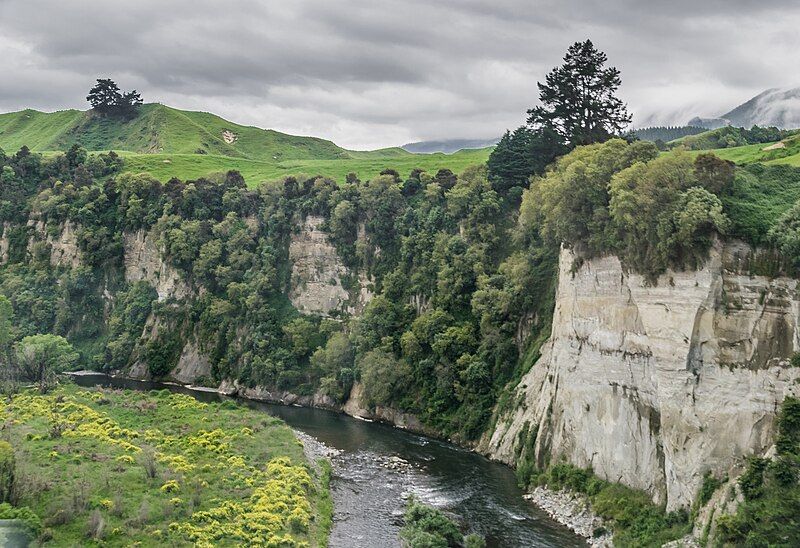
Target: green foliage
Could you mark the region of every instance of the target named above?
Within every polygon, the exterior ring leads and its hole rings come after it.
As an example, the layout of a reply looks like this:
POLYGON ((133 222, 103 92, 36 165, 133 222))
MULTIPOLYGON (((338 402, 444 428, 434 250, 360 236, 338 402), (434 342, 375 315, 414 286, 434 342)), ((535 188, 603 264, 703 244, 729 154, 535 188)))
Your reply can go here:
POLYGON ((767 238, 780 252, 785 257, 792 263, 795 268, 800 268, 800 200, 794 206, 778 219, 769 231, 767 238))
POLYGON ((663 507, 655 505, 647 493, 601 479, 594 475, 591 470, 581 469, 565 463, 556 463, 534 478, 541 485, 545 485, 552 489, 567 489, 588 495, 593 511, 610 525, 613 531, 615 545, 630 547, 656 547, 686 535, 692 529, 688 513, 684 510, 667 513, 663 507))
POLYGON ((41 392, 45 392, 53 382, 55 375, 72 368, 78 360, 78 355, 71 344, 63 337, 51 334, 38 334, 25 337, 15 345, 16 359, 23 380, 37 383, 41 392))
POLYGON ((745 240, 755 245, 770 244, 768 234, 778 219, 785 215, 800 198, 800 169, 787 166, 770 166, 756 164, 737 169, 729 192, 725 193, 720 197, 723 203, 724 209, 732 222, 731 235, 745 240))
POLYGON ((161 335, 151 339, 147 343, 145 349, 145 360, 150 374, 155 378, 159 378, 167 375, 177 364, 183 345, 179 332, 171 329, 167 334, 161 335))
POLYGON ((620 72, 614 67, 606 67, 607 55, 595 48, 591 40, 574 43, 567 51, 562 65, 553 69, 546 77, 545 84, 538 83, 541 105, 529 110, 528 125, 549 128, 560 134, 564 141, 573 147, 605 141, 625 128, 632 121, 625 105, 615 94, 621 83, 620 72))
POLYGON ((0 520, 17 520, 23 524, 27 529, 30 536, 34 538, 38 537, 43 530, 43 524, 41 518, 27 506, 15 507, 6 502, 0 503, 0 520))
POLYGON ((14 449, 8 441, 0 440, 0 504, 5 503, 11 503, 14 492, 14 485, 16 469, 16 465, 14 449))
MULTIPOLYGON (((0 403, 0 412, 8 423, 3 433, 26 459, 17 459, 18 477, 27 482, 21 490, 19 504, 31 508, 30 515, 47 516, 47 537, 39 539, 57 546, 82 546, 87 544, 130 545, 304 545, 326 540, 331 508, 324 464, 317 473, 304 456, 302 447, 285 423, 242 405, 199 402, 190 396, 162 391, 151 392, 87 389, 65 384, 46 396, 28 390, 0 403), (64 434, 59 438, 52 438, 53 424, 60 424, 64 434)), ((0 518, 26 517, 18 510, 0 504, 0 518)))
POLYGON ((487 162, 489 177, 496 191, 505 193, 514 186, 527 187, 529 178, 533 175, 541 175, 547 166, 553 162, 557 157, 567 152, 568 148, 559 134, 548 127, 533 130, 526 126, 522 126, 512 133, 507 131, 493 150, 487 162))
POLYGON ((776 441, 777 456, 772 459, 754 457, 749 460, 747 468, 737 481, 746 500, 738 506, 735 514, 720 517, 717 522, 719 541, 736 545, 759 546, 793 546, 800 543, 800 529, 796 517, 800 507, 800 485, 798 479, 800 468, 800 400, 788 396, 783 403, 777 420, 778 434, 776 441))
POLYGON ((91 105, 94 111, 105 116, 114 116, 125 119, 130 119, 135 117, 142 102, 140 95, 135 90, 128 92, 122 93, 116 83, 109 79, 98 79, 95 86, 92 87, 86 99, 91 105))
POLYGON ((768 143, 779 141, 793 135, 796 131, 781 130, 775 127, 765 127, 753 126, 750 130, 740 127, 727 126, 679 139, 673 144, 684 146, 691 150, 702 150, 730 148, 753 144, 768 143))
POLYGON ((694 160, 683 151, 659 156, 653 144, 642 142, 628 144, 621 140, 611 140, 603 144, 580 148, 560 159, 542 179, 537 180, 523 196, 520 218, 523 229, 531 233, 539 233, 554 244, 563 242, 575 249, 579 257, 589 257, 606 253, 617 253, 625 265, 654 278, 670 266, 694 267, 702 260, 715 234, 726 234, 730 224, 719 198, 711 191, 726 188, 732 175, 728 164, 704 157, 694 160))
POLYGON ((409 548, 457 548, 461 547, 478 548, 485 546, 485 542, 482 537, 474 534, 465 537, 461 532, 456 524, 441 511, 426 505, 411 497, 407 504, 404 516, 404 524, 400 534, 405 546, 409 548))
POLYGON ((718 478, 708 470, 703 477, 703 481, 697 495, 693 508, 695 510, 702 508, 708 503, 715 492, 727 481, 727 477, 722 479, 718 478))
POLYGON ((660 141, 664 143, 687 136, 703 133, 709 130, 705 128, 694 126, 660 126, 656 127, 648 127, 635 130, 630 134, 639 139, 649 141, 656 142, 660 141))
MULTIPOLYGON (((164 183, 148 175, 89 170, 88 164, 108 166, 76 146, 64 155, 38 161, 37 192, 28 198, 26 208, 35 211, 50 239, 57 239, 68 221, 78 237, 81 267, 54 266, 48 242, 35 234, 28 254, 28 233, 21 240, 22 256, 0 269, 0 292, 9 296, 15 312, 14 339, 38 333, 54 333, 70 340, 80 352, 83 365, 115 371, 143 362, 154 377, 169 375, 186 343, 193 343, 211 362, 210 384, 225 378, 309 395, 320 390, 339 402, 346 399, 355 381, 363 379, 374 405, 392 405, 413 413, 444 434, 476 439, 485 429, 495 403, 511 378, 520 374, 529 332, 540 341, 552 314, 557 249, 534 235, 520 235, 519 245, 513 240, 518 193, 501 194, 488 179, 485 167, 471 168, 459 176, 444 168, 432 174, 414 168, 405 180, 394 169, 363 183, 354 175, 341 185, 327 178, 287 178, 251 191, 236 171, 187 181, 172 179, 164 183), (331 328, 332 322, 297 314, 286 297, 290 281, 289 242, 302 217, 312 214, 324 217, 323 227, 351 270, 340 281, 356 297, 356 278, 366 275, 375 297, 357 319, 335 310, 343 327, 331 328), (147 283, 123 281, 123 234, 127 245, 141 246, 148 260, 154 255, 178 272, 180 298, 160 298, 147 283), (433 322, 412 327, 416 318, 430 313, 433 322)), ((14 170, 31 159, 22 153, 14 170)))
POLYGON ((410 371, 404 363, 398 360, 390 353, 380 349, 376 349, 368 352, 361 357, 358 364, 361 374, 361 380, 364 386, 366 402, 371 405, 382 404, 389 404, 396 400, 406 379, 410 376, 410 371))

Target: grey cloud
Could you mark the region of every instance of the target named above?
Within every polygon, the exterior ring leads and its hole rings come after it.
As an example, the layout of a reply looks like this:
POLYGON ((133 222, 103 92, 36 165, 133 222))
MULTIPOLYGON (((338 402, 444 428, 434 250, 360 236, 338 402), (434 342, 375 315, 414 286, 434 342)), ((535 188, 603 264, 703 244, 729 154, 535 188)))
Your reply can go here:
POLYGON ((241 0, 222 3, 211 0, 68 2, 49 0, 0 0, 0 53, 7 60, 0 86, 0 109, 84 107, 85 91, 95 77, 110 75, 126 88, 137 87, 146 99, 183 107, 214 111, 238 122, 330 138, 345 146, 378 147, 417 139, 493 137, 521 122, 536 96, 536 81, 557 64, 570 43, 590 36, 623 73, 621 94, 635 114, 635 123, 679 123, 696 114, 716 115, 768 87, 788 86, 799 45, 800 8, 788 0, 766 0, 757 3, 745 0, 676 0, 670 2, 622 0, 568 2, 552 0, 404 0, 302 0, 283 3, 241 0))

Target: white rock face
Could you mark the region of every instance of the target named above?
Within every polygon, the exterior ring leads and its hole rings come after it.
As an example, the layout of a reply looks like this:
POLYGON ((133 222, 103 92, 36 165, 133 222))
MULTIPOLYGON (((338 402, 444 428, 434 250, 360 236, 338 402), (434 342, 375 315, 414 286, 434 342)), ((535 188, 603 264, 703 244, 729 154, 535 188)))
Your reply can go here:
POLYGON ((159 301, 173 297, 179 299, 186 297, 190 293, 190 288, 183 275, 162 259, 162 255, 159 248, 154 233, 141 230, 123 235, 125 276, 127 282, 147 281, 157 290, 159 301))
POLYGON ((202 377, 210 377, 212 367, 208 356, 201 351, 194 338, 185 344, 177 365, 169 375, 178 382, 185 383, 191 383, 202 377))
POLYGON ((741 244, 716 244, 702 270, 665 273, 653 287, 642 276, 626 273, 615 256, 587 261, 572 275, 573 255, 568 251, 562 251, 552 334, 538 362, 520 382, 513 408, 501 417, 494 432, 483 440, 480 448, 493 457, 513 465, 529 431, 537 431, 533 454, 539 466, 561 459, 583 467, 592 467, 599 476, 645 490, 670 509, 692 504, 705 471, 733 471, 746 455, 761 454, 772 444, 775 414, 786 394, 795 392, 800 369, 790 367, 787 360, 798 347, 798 280, 742 275, 749 250, 741 244))
MULTIPOLYGON (((48 225, 44 221, 30 219, 27 224, 34 229, 28 244, 28 249, 31 250, 33 245, 36 241, 45 241, 50 247, 50 263, 54 266, 62 266, 74 268, 81 265, 81 254, 78 244, 77 232, 78 226, 69 220, 65 221, 58 236, 53 237, 48 229, 48 225)), ((8 257, 8 242, 4 228, 4 235, 2 249, 4 262, 8 257)))
POLYGON ((291 284, 289 297, 293 305, 301 312, 329 316, 335 311, 359 313, 372 297, 367 278, 362 275, 358 276, 358 289, 353 304, 349 306, 350 294, 342 285, 342 278, 349 273, 334 247, 329 241, 325 232, 320 228, 324 221, 323 217, 310 215, 305 218, 299 234, 293 234, 290 243, 289 254, 292 265, 291 284))

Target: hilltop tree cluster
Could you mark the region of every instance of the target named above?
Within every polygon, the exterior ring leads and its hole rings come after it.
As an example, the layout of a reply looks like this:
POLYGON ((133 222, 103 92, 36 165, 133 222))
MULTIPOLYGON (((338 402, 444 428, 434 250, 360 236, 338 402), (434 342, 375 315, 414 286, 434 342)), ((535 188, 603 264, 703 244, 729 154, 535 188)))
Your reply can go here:
POLYGON ((135 90, 128 91, 123 93, 115 82, 110 79, 98 79, 95 86, 92 87, 86 99, 91 105, 93 110, 99 114, 105 116, 123 119, 132 119, 138 114, 138 107, 143 103, 140 94, 135 90))

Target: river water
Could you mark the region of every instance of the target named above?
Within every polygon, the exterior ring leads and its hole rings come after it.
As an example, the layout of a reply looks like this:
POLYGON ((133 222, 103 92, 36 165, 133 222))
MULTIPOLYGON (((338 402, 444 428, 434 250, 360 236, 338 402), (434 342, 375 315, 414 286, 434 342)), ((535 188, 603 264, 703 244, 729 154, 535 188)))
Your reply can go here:
MULTIPOLYGON (((488 547, 586 547, 586 542, 523 499, 512 469, 448 443, 420 436, 383 424, 366 422, 325 410, 284 406, 241 400, 245 404, 280 418, 299 433, 306 442, 316 445, 314 451, 329 454, 333 467, 331 487, 335 510, 329 545, 334 548, 387 548, 400 545, 398 538, 406 498, 411 495, 452 515, 486 538, 488 547)), ((113 378, 102 375, 83 375, 74 378, 82 386, 101 385, 132 389, 166 388, 192 395, 205 402, 225 398, 217 393, 196 391, 178 386, 113 378)))

